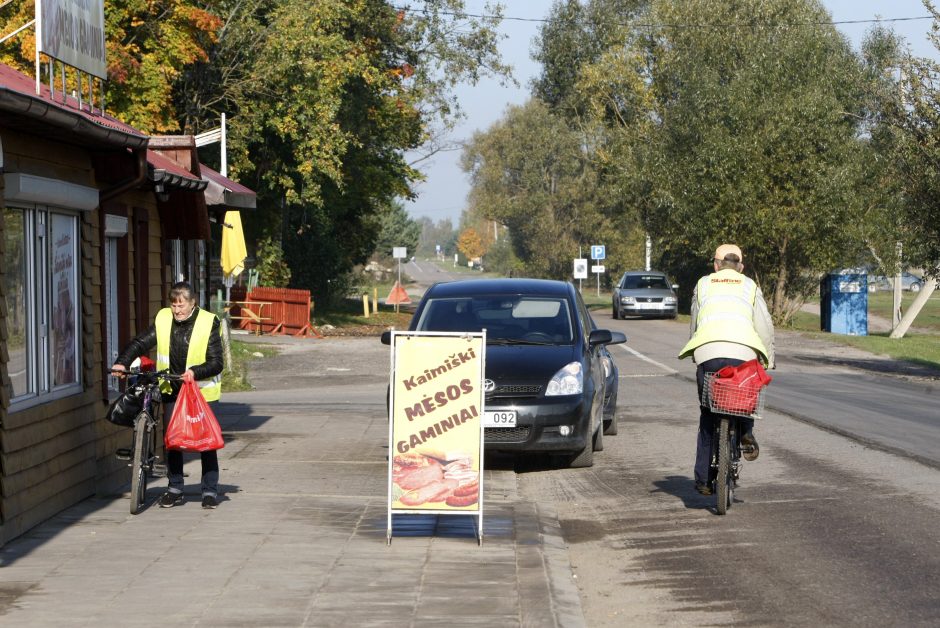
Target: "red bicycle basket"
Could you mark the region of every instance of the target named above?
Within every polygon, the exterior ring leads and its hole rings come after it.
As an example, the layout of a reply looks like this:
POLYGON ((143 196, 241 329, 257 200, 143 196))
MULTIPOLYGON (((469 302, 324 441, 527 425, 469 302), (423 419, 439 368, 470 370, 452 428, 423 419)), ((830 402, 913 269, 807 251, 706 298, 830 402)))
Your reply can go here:
POLYGON ((758 360, 754 359, 743 363, 737 366, 727 366, 716 372, 710 380, 710 388, 708 392, 710 399, 710 406, 717 411, 738 415, 752 415, 757 408, 760 392, 772 380, 758 360))

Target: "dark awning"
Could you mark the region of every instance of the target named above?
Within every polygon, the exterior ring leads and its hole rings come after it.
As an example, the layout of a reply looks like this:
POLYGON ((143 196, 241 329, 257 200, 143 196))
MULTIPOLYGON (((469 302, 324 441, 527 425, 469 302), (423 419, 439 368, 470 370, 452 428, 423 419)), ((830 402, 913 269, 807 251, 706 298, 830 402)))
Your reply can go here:
POLYGON ((149 178, 154 187, 165 239, 177 239, 186 240, 201 239, 206 240, 210 238, 209 221, 204 193, 207 183, 172 159, 155 151, 147 150, 149 178))
POLYGON ((237 210, 244 209, 255 209, 257 197, 255 192, 215 171, 204 164, 200 164, 202 178, 208 184, 205 190, 206 204, 214 209, 218 206, 237 210))

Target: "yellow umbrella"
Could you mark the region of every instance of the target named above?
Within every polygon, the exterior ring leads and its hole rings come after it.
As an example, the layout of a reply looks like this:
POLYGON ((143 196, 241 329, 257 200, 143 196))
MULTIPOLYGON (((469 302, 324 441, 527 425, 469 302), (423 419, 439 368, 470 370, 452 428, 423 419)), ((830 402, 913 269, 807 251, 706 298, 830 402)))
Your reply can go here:
POLYGON ((224 226, 222 232, 221 261, 222 270, 225 275, 234 277, 244 271, 244 263, 247 253, 240 215, 238 211, 226 211, 224 222, 232 227, 224 226))

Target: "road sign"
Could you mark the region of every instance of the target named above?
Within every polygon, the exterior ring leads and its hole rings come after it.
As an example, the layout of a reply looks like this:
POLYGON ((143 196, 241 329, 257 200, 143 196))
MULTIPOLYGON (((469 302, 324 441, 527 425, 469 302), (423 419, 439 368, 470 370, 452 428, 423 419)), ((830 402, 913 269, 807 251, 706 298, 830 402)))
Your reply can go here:
POLYGON ((393 247, 393 258, 398 259, 403 259, 407 257, 407 247, 393 247))
POLYGON ((591 245, 591 258, 594 260, 602 260, 606 258, 605 245, 591 245))
POLYGON ((587 259, 574 259, 573 268, 573 274, 575 279, 584 279, 588 277, 587 268, 587 259))
POLYGON ((605 266, 601 265, 592 265, 591 270, 592 272, 597 273, 604 273, 605 271, 605 266))

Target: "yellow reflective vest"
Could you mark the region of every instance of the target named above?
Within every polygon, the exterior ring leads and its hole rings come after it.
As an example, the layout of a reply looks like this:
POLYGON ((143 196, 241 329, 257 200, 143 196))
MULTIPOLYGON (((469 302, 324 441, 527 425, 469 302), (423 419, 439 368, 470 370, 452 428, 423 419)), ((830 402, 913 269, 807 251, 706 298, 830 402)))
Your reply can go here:
MULTIPOLYGON (((189 342, 186 360, 186 369, 204 363, 209 342, 215 315, 203 309, 199 309, 189 342)), ((170 368, 170 342, 173 319, 172 309, 163 307, 157 314, 155 320, 155 326, 157 341, 157 353, 156 368, 160 371, 170 368)), ((221 393, 221 374, 217 374, 210 379, 197 381, 198 385, 206 401, 216 401, 220 399, 221 393)), ((170 392, 171 388, 168 381, 161 383, 161 391, 170 392)))
POLYGON ((680 359, 691 356, 695 349, 709 342, 731 342, 748 346, 758 353, 764 363, 768 363, 768 351, 754 327, 754 307, 759 288, 754 281, 732 269, 724 269, 715 273, 702 277, 695 288, 698 307, 695 332, 679 354, 680 359))

